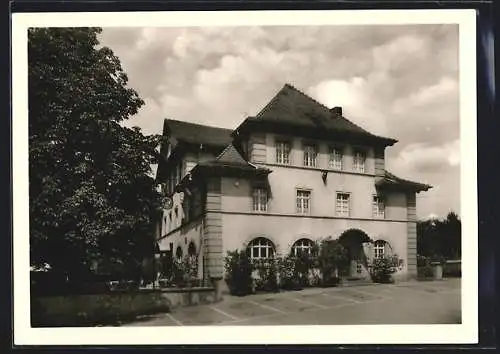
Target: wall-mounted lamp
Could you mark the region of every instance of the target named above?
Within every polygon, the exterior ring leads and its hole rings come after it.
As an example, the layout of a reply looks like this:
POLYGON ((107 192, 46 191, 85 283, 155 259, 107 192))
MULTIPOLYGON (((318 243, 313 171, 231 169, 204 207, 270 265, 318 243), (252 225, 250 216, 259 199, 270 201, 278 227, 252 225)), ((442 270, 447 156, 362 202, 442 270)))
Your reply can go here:
POLYGON ((325 183, 326 185, 327 179, 328 171, 322 171, 322 177, 323 183, 325 183))

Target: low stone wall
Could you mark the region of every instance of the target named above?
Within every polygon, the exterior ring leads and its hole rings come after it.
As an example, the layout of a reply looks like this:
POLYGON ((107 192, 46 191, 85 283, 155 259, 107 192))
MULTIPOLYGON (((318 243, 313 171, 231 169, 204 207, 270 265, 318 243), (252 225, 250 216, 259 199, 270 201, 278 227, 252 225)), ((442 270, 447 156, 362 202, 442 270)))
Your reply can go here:
POLYGON ((31 323, 33 327, 64 327, 109 325, 132 320, 138 316, 166 312, 176 307, 189 306, 216 302, 222 299, 217 297, 213 288, 182 288, 178 289, 143 289, 131 292, 113 292, 102 294, 68 295, 64 296, 51 296, 31 297, 31 323))
POLYGON ((443 269, 443 276, 446 277, 460 277, 461 275, 461 260, 449 260, 444 264, 443 269))
MULTIPOLYGON (((448 260, 442 265, 441 274, 441 278, 456 278, 461 277, 461 260, 448 260)), ((435 280, 436 274, 436 270, 435 268, 439 263, 434 262, 426 266, 418 267, 418 272, 419 276, 418 279, 423 280, 435 280)))

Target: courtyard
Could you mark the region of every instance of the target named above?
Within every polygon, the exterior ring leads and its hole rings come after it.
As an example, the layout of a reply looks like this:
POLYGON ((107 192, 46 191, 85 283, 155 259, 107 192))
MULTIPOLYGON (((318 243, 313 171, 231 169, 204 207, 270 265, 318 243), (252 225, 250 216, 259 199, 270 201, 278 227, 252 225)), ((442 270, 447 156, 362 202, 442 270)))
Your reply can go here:
POLYGON ((216 304, 177 308, 168 313, 138 318, 135 322, 124 324, 126 326, 164 326, 249 325, 253 326, 264 325, 342 325, 383 324, 461 324, 461 279, 447 279, 439 281, 418 282, 414 281, 395 284, 374 284, 352 287, 317 288, 269 294, 258 294, 241 297, 226 295, 223 301, 216 304))

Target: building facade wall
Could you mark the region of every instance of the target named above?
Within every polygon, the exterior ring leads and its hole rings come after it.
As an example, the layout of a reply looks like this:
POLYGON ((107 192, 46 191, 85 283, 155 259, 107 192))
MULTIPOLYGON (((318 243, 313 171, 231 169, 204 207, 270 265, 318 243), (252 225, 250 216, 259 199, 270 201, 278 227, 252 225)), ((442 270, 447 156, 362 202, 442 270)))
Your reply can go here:
POLYGON ((409 221, 407 224, 407 233, 408 237, 407 246, 407 250, 408 276, 411 278, 417 278, 417 228, 416 205, 416 197, 415 193, 407 193, 407 217, 409 221))
POLYGON ((353 154, 356 149, 362 150, 366 153, 365 174, 375 175, 375 162, 377 159, 377 168, 383 165, 384 155, 383 153, 378 152, 376 160, 375 155, 375 151, 373 147, 340 143, 333 141, 326 141, 306 139, 298 137, 267 133, 265 134, 259 134, 251 135, 249 142, 251 151, 261 151, 265 148, 265 157, 261 157, 262 153, 256 154, 257 153, 250 154, 251 162, 258 163, 276 164, 276 141, 281 140, 285 140, 291 143, 290 164, 299 167, 303 165, 303 145, 309 143, 313 143, 318 147, 317 169, 329 169, 328 165, 329 155, 329 147, 334 146, 343 148, 344 157, 343 161, 344 167, 344 171, 351 171, 353 162, 353 154), (254 159, 257 155, 260 159, 254 159), (263 140, 265 140, 265 145, 263 146, 263 140))
MULTIPOLYGON (((379 194, 375 187, 376 178, 385 175, 385 149, 323 141, 306 139, 269 133, 252 134, 248 141, 249 158, 251 162, 259 166, 271 169, 272 173, 268 176, 270 191, 267 211, 262 213, 253 212, 252 192, 254 185, 251 181, 234 178, 223 178, 221 182, 221 204, 223 231, 223 252, 244 248, 253 238, 266 237, 274 243, 277 253, 284 255, 289 253, 294 242, 301 238, 306 238, 316 241, 329 237, 337 238, 345 231, 351 228, 356 228, 365 232, 373 241, 383 240, 389 243, 392 253, 396 254, 404 260, 404 265, 396 277, 407 277, 409 266, 412 273, 413 260, 407 263, 408 255, 412 256, 413 240, 407 236, 412 232, 411 212, 408 208, 410 201, 405 193, 389 193, 384 195, 385 203, 385 214, 383 220, 373 216, 373 196, 379 194), (296 211, 296 202, 297 188, 311 191, 310 208, 308 215, 299 215, 296 211), (276 140, 285 140, 291 144, 290 163, 286 165, 277 165, 276 160, 276 140), (338 192, 349 193, 349 217, 338 217, 336 211, 336 196, 338 192), (343 154, 342 171, 329 168, 329 146, 341 147, 343 154), (317 146, 317 159, 315 167, 304 167, 303 145, 310 143, 317 146), (356 150, 365 152, 365 167, 363 173, 353 172, 353 157, 356 150), (326 181, 322 174, 327 171, 326 181)), ((368 248, 364 250, 371 256, 372 249, 368 248)))
MULTIPOLYGON (((336 192, 350 193, 350 219, 374 219, 373 214, 372 197, 377 194, 373 176, 365 176, 334 172, 328 173, 327 184, 323 183, 321 171, 288 167, 274 167, 272 173, 268 177, 271 193, 268 204, 267 214, 296 215, 296 189, 305 189, 311 191, 310 210, 309 216, 316 217, 336 217, 336 192)), ((222 210, 247 213, 252 211, 252 193, 253 183, 247 179, 223 178, 222 183, 222 210)), ((402 193, 391 193, 385 195, 385 220, 398 221, 407 221, 407 208, 406 195, 402 193)), ((307 218, 307 215, 300 217, 307 218)))
POLYGON ((404 260, 404 266, 397 276, 405 276, 407 272, 407 222, 401 222, 336 219, 334 219, 266 215, 242 214, 227 212, 222 212, 223 235, 223 250, 224 256, 229 251, 245 248, 249 242, 258 237, 264 237, 273 242, 278 255, 288 255, 294 242, 302 238, 307 238, 313 241, 318 241, 330 236, 336 239, 345 231, 351 228, 363 230, 373 241, 383 240, 389 243, 392 252, 404 260))
POLYGON ((254 238, 265 237, 274 243, 278 254, 285 255, 289 253, 294 242, 301 238, 306 238, 316 241, 329 237, 338 238, 346 229, 355 228, 364 231, 373 241, 383 240, 389 243, 392 252, 404 260, 403 269, 396 275, 403 278, 407 273, 408 233, 407 202, 405 193, 387 194, 385 219, 377 219, 372 216, 372 197, 375 192, 374 177, 341 173, 331 173, 328 178, 328 184, 324 184, 318 171, 285 167, 274 167, 269 177, 271 193, 267 212, 257 213, 252 211, 252 193, 253 181, 235 178, 223 178, 221 182, 221 198, 223 254, 238 249, 243 249, 254 238), (335 217, 335 191, 350 191, 352 199, 350 218, 335 217), (311 189, 311 215, 300 215, 295 213, 296 187, 311 189))
MULTIPOLYGON (((303 144, 312 142, 299 138, 260 133, 251 135, 248 141, 248 156, 253 164, 273 170, 268 176, 269 192, 268 211, 258 213, 253 211, 252 191, 258 182, 243 178, 209 178, 206 182, 207 189, 204 216, 181 227, 183 216, 182 200, 179 193, 173 194, 173 207, 162 215, 161 235, 165 236, 159 240, 160 250, 168 250, 172 242, 173 253, 179 245, 186 255, 189 242, 194 241, 197 250, 202 250, 199 261, 203 266, 204 279, 222 279, 224 270, 223 259, 228 251, 244 248, 255 237, 265 237, 273 242, 278 254, 285 255, 289 253, 294 242, 302 238, 306 238, 317 241, 327 237, 337 238, 346 230, 354 228, 364 231, 373 241, 383 240, 389 243, 392 252, 404 260, 403 268, 395 277, 404 277, 416 274, 416 232, 415 193, 406 194, 393 192, 385 195, 385 217, 373 217, 373 196, 378 193, 375 187, 375 180, 385 173, 385 153, 383 148, 352 146, 347 144, 341 145, 343 152, 343 171, 328 168, 329 146, 340 146, 326 141, 314 141, 318 149, 317 164, 314 168, 303 166, 303 144), (277 165, 275 144, 277 139, 285 139, 291 143, 290 165, 277 165), (296 214, 297 189, 309 190, 311 194, 309 213, 305 215, 296 214), (337 192, 348 193, 350 197, 348 217, 336 216, 336 196, 337 192), (360 148, 366 155, 364 173, 353 172, 353 151, 360 148), (326 180, 323 173, 327 172, 326 180)), ((183 176, 193 163, 212 159, 214 155, 204 152, 186 154, 183 158, 183 176)))
POLYGON ((221 194, 221 178, 208 178, 207 183, 206 208, 204 218, 204 241, 205 247, 204 251, 205 263, 204 261, 205 274, 211 279, 222 279, 224 267, 223 260, 223 240, 222 236, 223 230, 223 226, 221 210, 222 197, 221 194))
MULTIPOLYGON (((174 258, 176 257, 176 252, 179 246, 181 248, 183 257, 188 255, 188 249, 190 242, 195 245, 198 263, 200 265, 203 264, 204 242, 203 240, 204 236, 203 220, 200 218, 182 226, 165 237, 161 238, 157 241, 160 252, 171 250, 174 258)), ((198 277, 202 278, 203 267, 199 266, 199 272, 198 277)))

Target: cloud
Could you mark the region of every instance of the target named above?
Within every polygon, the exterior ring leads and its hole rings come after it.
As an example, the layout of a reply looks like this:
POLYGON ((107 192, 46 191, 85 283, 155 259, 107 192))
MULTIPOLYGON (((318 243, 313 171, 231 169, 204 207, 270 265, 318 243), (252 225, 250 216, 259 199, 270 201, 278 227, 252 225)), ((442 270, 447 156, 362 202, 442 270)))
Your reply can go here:
POLYGON ((339 106, 343 107, 343 114, 356 123, 375 134, 386 135, 388 131, 385 118, 370 92, 369 85, 365 78, 359 77, 354 77, 348 80, 335 80, 323 81, 308 90, 310 95, 328 107, 339 106))
POLYGON ((163 116, 162 112, 162 108, 155 99, 148 97, 143 99, 145 103, 140 109, 137 115, 136 115, 123 124, 130 127, 136 126, 141 128, 144 134, 160 134, 162 130, 163 126, 163 119, 151 119, 151 117, 157 117, 159 118, 163 116))
POLYGON ((400 153, 395 162, 398 167, 410 171, 434 171, 434 172, 443 170, 446 171, 450 167, 460 166, 460 143, 458 139, 454 141, 440 146, 431 146, 424 143, 418 143, 406 145, 400 153))
POLYGON ((427 181, 446 189, 450 196, 439 194, 436 190, 420 195, 419 215, 442 214, 450 209, 459 209, 459 200, 452 193, 459 195, 459 164, 458 25, 361 26, 348 26, 188 27, 184 28, 104 28, 100 37, 102 44, 110 47, 120 59, 129 77, 129 85, 137 90, 147 104, 126 125, 139 125, 147 133, 160 133, 164 117, 231 128, 236 127, 246 116, 256 114, 287 81, 328 106, 342 106, 346 117, 371 132, 398 139, 398 143, 386 150, 387 166, 395 173, 410 179, 427 181))

